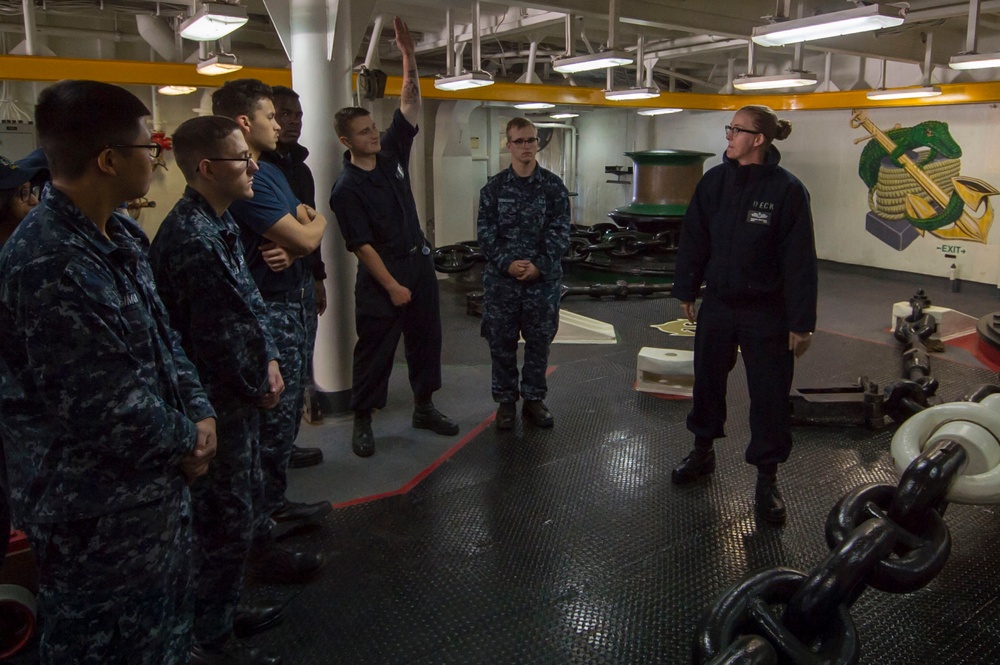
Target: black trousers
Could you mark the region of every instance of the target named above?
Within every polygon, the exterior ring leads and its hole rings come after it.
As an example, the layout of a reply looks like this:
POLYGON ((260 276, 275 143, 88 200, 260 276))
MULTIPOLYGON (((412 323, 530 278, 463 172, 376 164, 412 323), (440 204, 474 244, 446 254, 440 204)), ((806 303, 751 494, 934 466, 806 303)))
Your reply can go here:
POLYGON ((398 282, 411 290, 411 302, 401 307, 393 306, 386 290, 361 266, 359 270, 355 289, 357 342, 354 351, 351 409, 356 410, 382 409, 387 402, 388 384, 399 340, 402 335, 411 388, 416 397, 429 397, 441 387, 441 349, 442 341, 438 286, 431 256, 416 253, 412 256, 398 259, 383 259, 386 267, 398 282))
POLYGON ((695 378, 692 409, 687 419, 687 427, 697 437, 715 439, 725 437, 724 427, 727 415, 726 400, 728 376, 736 361, 737 345, 743 357, 750 399, 750 419, 751 439, 745 453, 746 462, 759 466, 786 462, 791 449, 790 410, 789 392, 791 388, 794 368, 794 355, 788 349, 788 330, 784 308, 782 304, 732 306, 707 296, 698 310, 694 360, 695 378))

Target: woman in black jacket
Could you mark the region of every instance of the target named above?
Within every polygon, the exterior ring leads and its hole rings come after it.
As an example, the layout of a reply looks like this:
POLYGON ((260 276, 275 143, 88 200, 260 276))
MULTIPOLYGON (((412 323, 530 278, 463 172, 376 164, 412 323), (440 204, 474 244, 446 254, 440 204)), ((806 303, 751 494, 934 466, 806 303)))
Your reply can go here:
POLYGON ((703 283, 705 287, 695 340, 695 380, 693 405, 686 424, 695 437, 694 449, 672 473, 675 484, 688 484, 715 471, 714 439, 725 436, 727 376, 735 364, 737 347, 742 351, 751 401, 750 414, 751 439, 744 456, 748 463, 759 467, 754 502, 765 520, 779 525, 785 521, 785 505, 776 484, 777 465, 787 460, 791 449, 789 394, 795 359, 807 350, 816 319, 817 269, 809 195, 801 181, 779 165, 780 154, 771 142, 789 137, 791 125, 765 106, 752 105, 741 108, 725 128, 728 143, 722 164, 709 170, 700 181, 683 222, 673 290, 687 319, 695 321, 695 300, 703 283))

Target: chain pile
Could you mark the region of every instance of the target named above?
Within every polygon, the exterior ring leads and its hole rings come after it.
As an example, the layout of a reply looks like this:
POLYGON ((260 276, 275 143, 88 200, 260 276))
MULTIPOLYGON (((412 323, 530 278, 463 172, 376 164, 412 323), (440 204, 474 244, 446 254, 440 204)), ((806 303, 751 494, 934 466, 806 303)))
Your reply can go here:
POLYGON ((951 535, 941 516, 947 491, 967 460, 965 450, 955 442, 943 442, 920 456, 908 467, 898 486, 878 484, 864 486, 846 494, 833 508, 826 523, 826 539, 832 550, 829 556, 808 574, 783 566, 761 570, 727 590, 709 611, 697 636, 695 660, 696 664, 727 665, 735 663, 794 663, 798 665, 846 665, 859 662, 860 644, 849 608, 868 587, 891 593, 911 593, 929 583, 943 567, 951 550, 951 535), (751 650, 758 655, 752 660, 748 659, 751 650))
POLYGON ((951 534, 942 517, 948 501, 967 503, 1000 503, 1000 485, 995 452, 1000 426, 998 386, 984 386, 972 394, 981 403, 959 402, 929 408, 902 426, 892 441, 893 459, 902 472, 899 484, 868 484, 847 493, 831 510, 824 529, 831 554, 809 573, 779 566, 755 572, 723 593, 705 615, 695 639, 694 662, 699 665, 851 665, 859 662, 861 647, 850 609, 868 587, 891 593, 911 593, 927 585, 943 568, 951 551, 951 534))
MULTIPOLYGON (((676 253, 678 244, 678 230, 667 230, 652 234, 628 230, 611 223, 602 223, 589 227, 574 225, 570 235, 570 244, 562 260, 564 264, 576 264, 587 262, 593 256, 602 255, 615 259, 631 259, 646 255, 660 254, 665 255, 676 253)), ((434 261, 436 270, 443 273, 458 273, 468 271, 478 263, 486 261, 475 240, 441 247, 434 251, 434 261)), ((671 271, 645 269, 644 273, 669 275, 671 271)))

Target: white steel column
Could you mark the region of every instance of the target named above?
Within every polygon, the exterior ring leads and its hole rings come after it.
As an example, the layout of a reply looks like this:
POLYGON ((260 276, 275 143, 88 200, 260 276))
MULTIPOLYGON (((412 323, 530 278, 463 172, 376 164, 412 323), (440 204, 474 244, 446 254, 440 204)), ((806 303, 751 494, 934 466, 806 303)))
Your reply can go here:
POLYGON ((333 130, 333 115, 340 108, 353 105, 352 72, 356 45, 352 43, 351 0, 290 0, 290 52, 293 87, 299 95, 304 114, 301 143, 311 151, 308 161, 316 182, 317 210, 327 218, 329 224, 322 242, 322 253, 326 268, 327 312, 320 317, 314 357, 314 381, 325 412, 335 414, 348 412, 352 378, 352 358, 355 339, 353 290, 357 260, 345 248, 337 223, 329 207, 329 193, 342 168, 343 149, 333 130))

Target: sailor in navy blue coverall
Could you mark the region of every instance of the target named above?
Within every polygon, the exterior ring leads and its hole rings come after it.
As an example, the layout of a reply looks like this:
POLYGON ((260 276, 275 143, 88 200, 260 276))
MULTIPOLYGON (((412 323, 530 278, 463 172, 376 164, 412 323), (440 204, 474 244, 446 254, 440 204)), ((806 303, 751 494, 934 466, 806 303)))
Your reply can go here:
POLYGON ((816 322, 817 266, 808 191, 797 178, 778 165, 781 156, 771 141, 787 137, 792 127, 765 106, 748 106, 739 110, 726 130, 728 145, 722 164, 709 170, 700 181, 684 219, 673 290, 688 320, 695 321, 695 301, 702 283, 706 283, 703 303, 696 320, 694 401, 686 424, 695 436, 695 449, 673 472, 673 481, 681 485, 712 473, 716 462, 712 440, 725 436, 727 378, 741 349, 751 401, 750 412, 751 438, 744 459, 759 468, 755 502, 765 521, 781 524, 785 519, 785 505, 776 485, 777 465, 787 460, 792 446, 789 397, 795 358, 805 352, 816 322))
POLYGON ((441 387, 441 328, 437 282, 429 246, 421 230, 409 179, 408 164, 421 104, 412 39, 403 21, 395 18, 396 43, 403 55, 403 81, 399 107, 385 136, 380 138, 374 119, 366 109, 349 107, 337 112, 334 127, 345 148, 344 167, 329 199, 347 246, 359 259, 355 298, 357 341, 354 352, 352 406, 355 416, 352 450, 364 458, 374 453, 374 438, 371 428, 371 410, 385 407, 389 378, 398 341, 403 336, 410 383, 416 400, 412 425, 444 435, 457 435, 459 427, 435 409, 430 396, 441 387))

